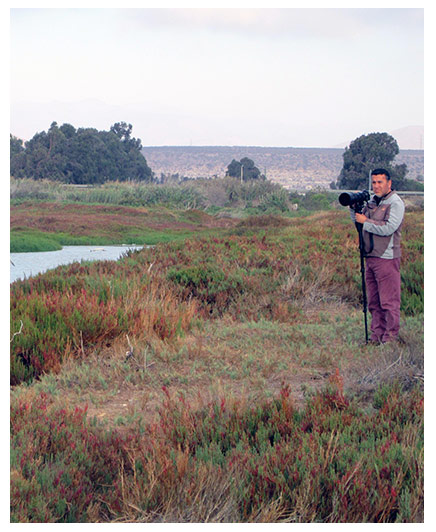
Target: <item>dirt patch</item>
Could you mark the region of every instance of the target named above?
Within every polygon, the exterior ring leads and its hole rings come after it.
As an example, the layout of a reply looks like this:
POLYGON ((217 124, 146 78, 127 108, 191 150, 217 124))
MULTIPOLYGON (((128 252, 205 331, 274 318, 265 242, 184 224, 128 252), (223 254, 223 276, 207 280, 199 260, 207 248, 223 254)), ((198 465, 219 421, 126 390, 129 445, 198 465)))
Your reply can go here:
POLYGON ((63 387, 62 394, 72 404, 88 405, 88 420, 121 431, 138 423, 144 426, 159 420, 159 410, 162 406, 167 393, 172 397, 182 396, 193 409, 199 409, 212 402, 219 402, 223 399, 249 404, 265 401, 267 397, 274 398, 279 396, 281 390, 285 387, 289 389, 296 408, 303 408, 308 396, 324 388, 332 372, 322 368, 303 368, 296 366, 286 370, 270 368, 264 369, 265 377, 258 381, 257 371, 255 367, 243 375, 242 365, 235 374, 229 366, 236 372, 236 364, 243 364, 247 356, 237 347, 227 345, 217 350, 217 338, 210 336, 190 336, 184 339, 184 345, 179 352, 185 352, 184 359, 169 361, 162 354, 144 369, 143 362, 137 354, 137 359, 130 359, 126 364, 120 351, 107 349, 104 357, 92 360, 92 365, 99 376, 100 380, 110 384, 102 389, 96 384, 89 383, 79 396, 75 388, 63 387))

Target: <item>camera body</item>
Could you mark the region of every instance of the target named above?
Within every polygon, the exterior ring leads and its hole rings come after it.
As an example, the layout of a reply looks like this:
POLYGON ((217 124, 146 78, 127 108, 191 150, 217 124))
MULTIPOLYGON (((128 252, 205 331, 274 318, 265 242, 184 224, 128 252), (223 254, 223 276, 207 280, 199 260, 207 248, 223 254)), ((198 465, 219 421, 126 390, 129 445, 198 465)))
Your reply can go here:
POLYGON ((370 195, 367 189, 356 193, 350 192, 344 192, 340 194, 338 199, 340 204, 343 206, 348 206, 356 212, 360 213, 363 207, 364 203, 370 201, 370 195))

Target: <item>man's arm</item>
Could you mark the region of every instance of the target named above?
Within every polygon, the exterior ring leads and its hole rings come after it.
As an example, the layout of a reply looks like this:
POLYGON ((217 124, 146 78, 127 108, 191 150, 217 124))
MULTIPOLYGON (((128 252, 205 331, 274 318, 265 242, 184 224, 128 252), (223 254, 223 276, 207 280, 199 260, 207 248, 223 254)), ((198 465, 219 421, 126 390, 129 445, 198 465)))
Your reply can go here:
MULTIPOLYGON (((389 236, 393 234, 398 228, 402 222, 404 215, 405 210, 404 205, 402 201, 396 201, 390 205, 389 217, 387 221, 380 221, 370 220, 365 217, 365 220, 361 223, 363 223, 363 229, 368 232, 381 236, 389 236)), ((356 215, 357 220, 358 215, 356 215)))

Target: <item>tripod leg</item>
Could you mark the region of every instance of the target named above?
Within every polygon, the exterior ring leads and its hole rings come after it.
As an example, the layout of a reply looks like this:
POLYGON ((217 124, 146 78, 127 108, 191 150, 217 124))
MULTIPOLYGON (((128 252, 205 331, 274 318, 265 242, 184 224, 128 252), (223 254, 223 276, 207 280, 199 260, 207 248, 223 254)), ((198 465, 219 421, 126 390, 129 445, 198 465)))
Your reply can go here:
POLYGON ((368 335, 367 312, 367 295, 366 291, 365 268, 365 264, 364 260, 365 256, 363 236, 362 229, 362 224, 356 222, 356 227, 358 231, 359 237, 360 262, 361 270, 361 280, 362 286, 363 306, 364 317, 365 331, 365 341, 368 345, 368 335))
POLYGON ((365 323, 365 340, 367 344, 368 342, 368 333, 367 312, 367 299, 366 288, 365 269, 364 258, 362 254, 361 259, 361 271, 363 302, 364 321, 365 323))

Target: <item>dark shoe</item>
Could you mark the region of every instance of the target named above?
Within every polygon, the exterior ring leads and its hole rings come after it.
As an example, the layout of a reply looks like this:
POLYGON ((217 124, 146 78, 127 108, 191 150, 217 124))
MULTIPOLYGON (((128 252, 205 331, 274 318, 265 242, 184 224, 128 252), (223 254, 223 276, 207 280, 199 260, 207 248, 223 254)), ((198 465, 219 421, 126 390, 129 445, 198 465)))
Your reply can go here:
POLYGON ((377 346, 381 344, 381 341, 377 340, 370 339, 370 341, 369 339, 366 345, 377 346))
POLYGON ((385 344, 388 343, 394 343, 392 344, 400 343, 398 337, 394 337, 390 336, 392 337, 383 338, 381 341, 381 343, 385 344))

